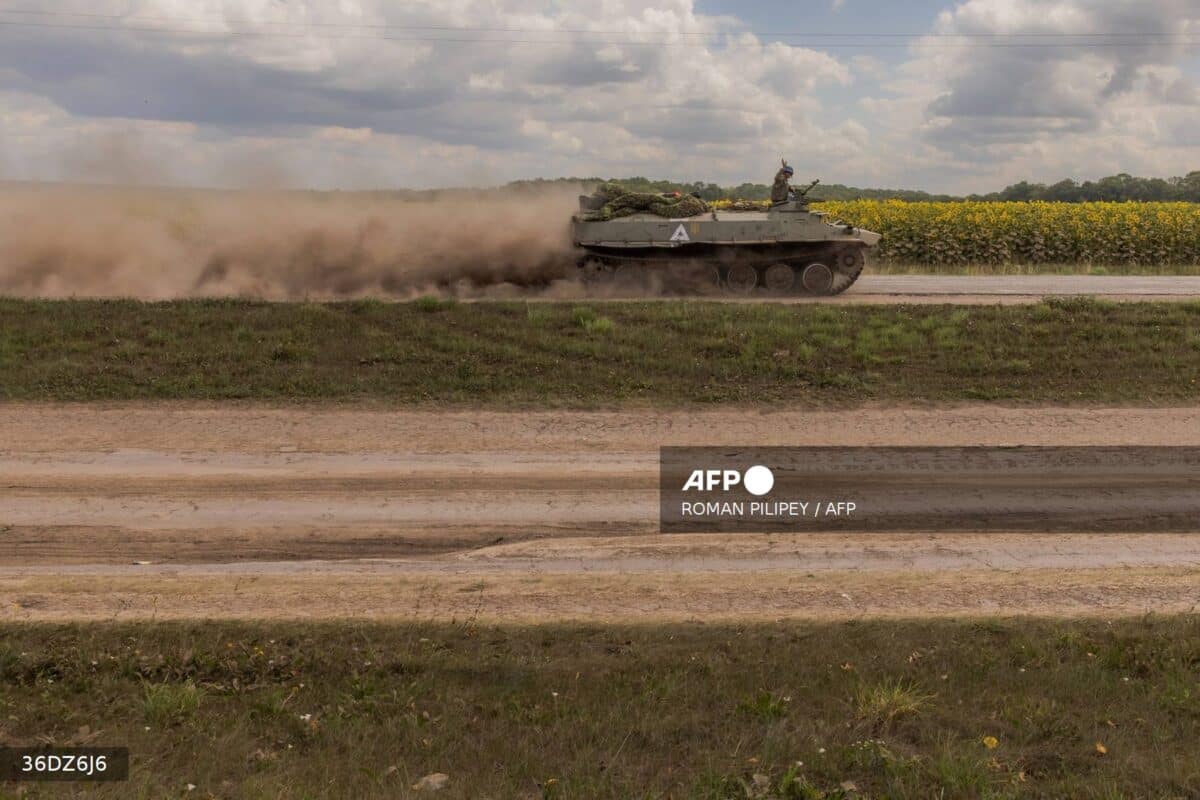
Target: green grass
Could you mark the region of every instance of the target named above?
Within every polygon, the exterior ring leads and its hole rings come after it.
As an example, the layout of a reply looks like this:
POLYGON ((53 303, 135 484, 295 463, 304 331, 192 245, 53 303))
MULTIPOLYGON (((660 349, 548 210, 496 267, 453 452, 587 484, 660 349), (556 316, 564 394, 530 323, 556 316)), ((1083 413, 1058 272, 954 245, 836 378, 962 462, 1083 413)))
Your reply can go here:
POLYGON ((146 683, 143 688, 143 710, 147 722, 161 726, 185 719, 199 709, 204 691, 190 680, 180 683, 146 683))
POLYGON ((1119 304, 1087 299, 1058 299, 1031 306, 865 306, 742 304, 687 302, 528 304, 518 302, 466 304, 427 298, 410 303, 355 302, 282 304, 213 300, 169 302, 0 300, 0 399, 89 401, 138 399, 360 401, 419 406, 568 407, 712 404, 841 406, 873 401, 1177 404, 1195 401, 1200 373, 1200 302, 1119 304))
POLYGON ((861 684, 855 691, 855 705, 858 719, 871 725, 877 730, 887 729, 897 718, 918 714, 934 697, 923 692, 914 684, 898 679, 872 683, 861 684))
MULTIPOLYGON (((419 624, 212 623, 133 625, 9 625, 0 630, 0 723, 6 743, 83 743, 131 747, 131 780, 125 785, 28 784, 26 797, 396 798, 429 772, 450 775, 446 798, 834 798, 848 796, 903 798, 1186 798, 1200 795, 1200 618, 1149 617, 1116 621, 878 621, 820 624, 490 627, 419 624)), ((0 797, 16 797, 12 784, 0 787, 0 797)))

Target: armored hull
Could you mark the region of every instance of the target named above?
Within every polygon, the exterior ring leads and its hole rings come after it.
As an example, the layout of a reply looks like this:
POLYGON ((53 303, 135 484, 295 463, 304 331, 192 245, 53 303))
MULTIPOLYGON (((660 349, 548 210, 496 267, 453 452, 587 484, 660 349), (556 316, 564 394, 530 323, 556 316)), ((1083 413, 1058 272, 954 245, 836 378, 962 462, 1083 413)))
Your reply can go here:
POLYGON ((573 218, 573 239, 582 252, 577 264, 587 282, 668 287, 699 291, 720 289, 737 295, 754 293, 834 295, 845 291, 861 275, 867 250, 881 240, 879 234, 832 221, 799 200, 781 204, 764 211, 713 211, 683 219, 670 219, 645 212, 608 220, 589 220, 587 212, 594 200, 581 196, 581 213, 573 218))

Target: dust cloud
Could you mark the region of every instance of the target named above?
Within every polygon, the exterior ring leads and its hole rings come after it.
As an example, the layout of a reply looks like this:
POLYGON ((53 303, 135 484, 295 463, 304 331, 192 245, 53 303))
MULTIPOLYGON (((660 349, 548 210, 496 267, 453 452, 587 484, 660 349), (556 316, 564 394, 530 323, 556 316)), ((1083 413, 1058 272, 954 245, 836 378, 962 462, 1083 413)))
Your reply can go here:
POLYGON ((151 300, 194 297, 250 297, 276 300, 372 297, 405 298, 432 292, 465 296, 494 296, 570 292, 573 257, 568 226, 581 187, 572 185, 473 192, 408 193, 360 192, 205 191, 14 184, 0 187, 0 295, 41 298, 86 297, 127 297, 151 300))

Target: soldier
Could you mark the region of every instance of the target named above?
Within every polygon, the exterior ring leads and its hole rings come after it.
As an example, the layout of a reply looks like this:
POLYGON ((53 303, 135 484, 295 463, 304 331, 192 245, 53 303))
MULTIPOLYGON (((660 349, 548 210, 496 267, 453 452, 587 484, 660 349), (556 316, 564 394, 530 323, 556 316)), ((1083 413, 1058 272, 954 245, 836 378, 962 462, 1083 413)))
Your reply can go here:
POLYGON ((794 173, 794 169, 787 164, 786 160, 782 160, 782 167, 777 173, 774 180, 771 193, 771 201, 773 205, 787 202, 790 199, 791 189, 789 182, 794 173))

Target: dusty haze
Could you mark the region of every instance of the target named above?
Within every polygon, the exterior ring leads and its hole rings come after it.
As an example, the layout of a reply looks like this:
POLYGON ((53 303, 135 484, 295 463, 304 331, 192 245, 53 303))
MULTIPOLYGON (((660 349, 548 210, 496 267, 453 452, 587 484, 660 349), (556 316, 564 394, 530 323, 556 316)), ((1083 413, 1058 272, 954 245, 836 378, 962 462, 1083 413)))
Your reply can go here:
POLYGON ((210 296, 236 296, 272 299, 378 297, 408 297, 430 291, 471 294, 553 288, 569 275, 572 258, 568 222, 581 187, 563 186, 533 190, 498 190, 480 193, 450 192, 414 200, 378 193, 230 192, 15 185, 0 188, 0 294, 25 297, 127 297, 157 299, 210 296))

